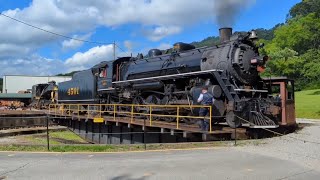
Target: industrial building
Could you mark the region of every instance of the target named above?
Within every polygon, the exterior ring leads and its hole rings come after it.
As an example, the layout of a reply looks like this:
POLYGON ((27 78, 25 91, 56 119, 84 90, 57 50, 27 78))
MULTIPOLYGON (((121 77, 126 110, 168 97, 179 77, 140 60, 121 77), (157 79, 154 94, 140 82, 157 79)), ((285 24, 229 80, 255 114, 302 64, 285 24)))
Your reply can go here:
POLYGON ((73 78, 70 76, 35 76, 17 75, 4 75, 3 78, 3 86, 2 93, 17 93, 23 91, 31 91, 33 85, 43 83, 47 83, 51 81, 55 81, 58 85, 60 81, 61 82, 70 80, 73 78))

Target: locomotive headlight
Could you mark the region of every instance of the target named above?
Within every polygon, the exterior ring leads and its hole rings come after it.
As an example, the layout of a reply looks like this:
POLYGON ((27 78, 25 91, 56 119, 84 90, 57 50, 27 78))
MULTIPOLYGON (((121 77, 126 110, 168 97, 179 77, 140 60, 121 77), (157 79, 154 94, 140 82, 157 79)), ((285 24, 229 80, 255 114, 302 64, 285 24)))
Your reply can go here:
POLYGON ((266 67, 265 66, 267 59, 268 61, 268 56, 263 56, 265 57, 256 57, 253 59, 251 59, 251 64, 255 69, 256 67, 257 71, 261 73, 264 72, 266 67))
POLYGON ((252 59, 251 60, 251 64, 253 65, 264 66, 268 60, 269 57, 267 56, 262 56, 264 57, 258 56, 260 57, 256 57, 252 59))

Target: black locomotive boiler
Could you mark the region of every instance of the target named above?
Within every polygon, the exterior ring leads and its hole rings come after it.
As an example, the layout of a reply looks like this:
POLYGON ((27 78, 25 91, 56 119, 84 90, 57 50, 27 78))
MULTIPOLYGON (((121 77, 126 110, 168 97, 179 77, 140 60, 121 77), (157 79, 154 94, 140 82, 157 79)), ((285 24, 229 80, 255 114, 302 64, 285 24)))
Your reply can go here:
MULTIPOLYGON (((207 86, 210 92, 215 98, 212 105, 213 109, 212 114, 215 123, 226 122, 231 127, 239 127, 242 123, 246 123, 250 122, 248 126, 275 128, 281 120, 281 105, 275 103, 270 96, 271 92, 259 75, 264 68, 268 57, 259 55, 259 46, 256 45, 257 36, 254 30, 245 34, 232 34, 232 28, 222 28, 220 31, 220 43, 216 46, 196 48, 192 45, 183 43, 176 43, 170 52, 164 52, 157 49, 151 49, 146 57, 139 53, 137 57, 122 57, 112 61, 105 61, 98 64, 87 70, 76 73, 71 81, 62 82, 59 85, 58 99, 59 103, 82 103, 121 104, 157 104, 161 105, 176 104, 184 104, 188 105, 195 104, 203 86, 207 86)), ((191 113, 197 114, 196 110, 185 109, 182 113, 188 115, 191 113)), ((181 119, 187 123, 195 123, 189 119, 181 119)), ((175 121, 171 118, 163 118, 167 121, 175 121)))

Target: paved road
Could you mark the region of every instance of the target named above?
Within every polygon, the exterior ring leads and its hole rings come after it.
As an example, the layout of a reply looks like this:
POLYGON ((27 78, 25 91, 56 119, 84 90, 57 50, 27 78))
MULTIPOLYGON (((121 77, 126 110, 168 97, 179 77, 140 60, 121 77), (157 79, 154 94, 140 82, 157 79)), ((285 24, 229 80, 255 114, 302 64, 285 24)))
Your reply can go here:
POLYGON ((319 179, 320 172, 304 166, 297 164, 292 161, 279 159, 254 153, 240 151, 235 148, 216 148, 212 149, 174 151, 152 152, 110 153, 112 154, 70 154, 52 153, 48 154, 40 153, 0 153, 0 179, 12 179, 16 180, 23 179, 41 180, 46 179, 81 179, 85 180, 89 179, 132 180, 163 179, 194 179, 198 180, 203 179, 299 179, 319 179))

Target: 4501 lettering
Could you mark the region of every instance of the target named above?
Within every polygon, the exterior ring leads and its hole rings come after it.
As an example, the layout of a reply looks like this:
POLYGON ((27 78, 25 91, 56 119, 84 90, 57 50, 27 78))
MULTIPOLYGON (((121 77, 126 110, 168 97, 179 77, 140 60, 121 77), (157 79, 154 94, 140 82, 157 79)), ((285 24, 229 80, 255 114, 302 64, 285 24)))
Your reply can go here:
POLYGON ((79 89, 81 88, 78 87, 74 87, 76 88, 69 88, 67 92, 68 95, 79 95, 80 94, 80 90, 79 89))

